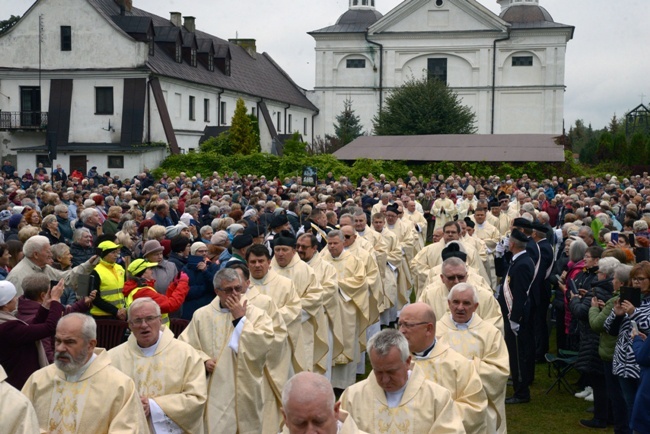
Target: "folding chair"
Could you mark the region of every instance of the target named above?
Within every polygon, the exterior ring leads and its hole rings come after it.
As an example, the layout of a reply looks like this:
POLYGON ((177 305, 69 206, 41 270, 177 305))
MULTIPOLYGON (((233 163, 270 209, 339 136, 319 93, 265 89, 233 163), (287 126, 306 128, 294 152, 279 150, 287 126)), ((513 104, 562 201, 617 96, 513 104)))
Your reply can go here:
POLYGON ((548 376, 551 377, 551 367, 555 372, 555 380, 545 393, 547 394, 557 385, 559 392, 564 387, 566 391, 572 394, 575 393, 568 381, 566 377, 568 373, 574 369, 574 365, 578 357, 578 353, 573 351, 558 350, 558 355, 550 353, 545 353, 545 358, 548 363, 548 376))
POLYGON ((185 329, 189 323, 189 321, 184 319, 178 318, 171 318, 170 321, 169 327, 172 332, 173 332, 175 337, 178 338, 179 336, 185 329))
POLYGON ((125 334, 127 330, 127 323, 126 321, 111 319, 96 319, 97 329, 97 346, 108 350, 121 344, 125 339, 125 334))

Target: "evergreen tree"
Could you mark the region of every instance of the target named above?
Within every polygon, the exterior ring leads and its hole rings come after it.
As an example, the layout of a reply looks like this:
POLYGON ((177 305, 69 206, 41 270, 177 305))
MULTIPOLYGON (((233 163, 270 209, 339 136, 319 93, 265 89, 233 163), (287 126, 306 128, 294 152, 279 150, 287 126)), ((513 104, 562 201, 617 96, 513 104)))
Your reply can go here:
POLYGON ((250 119, 247 113, 247 109, 242 98, 237 99, 235 111, 231 122, 231 126, 229 130, 229 138, 233 145, 234 154, 235 153, 247 155, 260 151, 259 139, 256 144, 256 137, 254 129, 250 119))
POLYGON ((337 123, 334 123, 335 133, 342 145, 346 145, 363 134, 359 116, 357 116, 352 108, 352 100, 346 99, 344 102, 344 110, 336 118, 337 123))
POLYGON ((4 20, 0 20, 0 35, 1 35, 7 32, 19 21, 21 17, 12 15, 8 19, 4 20))
POLYGON ((300 133, 294 132, 291 138, 286 140, 283 145, 282 155, 286 157, 289 156, 294 156, 294 157, 307 155, 306 147, 306 143, 302 141, 300 133))
POLYGON ((630 143, 627 154, 628 154, 627 163, 630 165, 637 165, 646 164, 647 153, 646 146, 646 139, 641 132, 637 132, 632 135, 630 139, 630 143))
POLYGON ((474 125, 476 116, 469 107, 463 106, 458 95, 440 80, 423 78, 419 79, 412 78, 401 86, 397 88, 386 98, 385 106, 373 120, 376 135, 414 135, 437 134, 472 134, 477 131, 474 125))

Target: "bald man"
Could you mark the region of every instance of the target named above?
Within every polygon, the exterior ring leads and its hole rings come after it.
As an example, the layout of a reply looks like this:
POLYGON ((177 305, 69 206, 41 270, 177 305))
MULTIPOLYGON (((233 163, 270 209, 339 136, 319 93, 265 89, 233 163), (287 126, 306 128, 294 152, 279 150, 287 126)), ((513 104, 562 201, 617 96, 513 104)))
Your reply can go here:
POLYGON ((284 428, 282 432, 286 434, 300 434, 310 432, 317 432, 321 434, 364 434, 347 412, 340 410, 340 402, 336 403, 334 394, 330 383, 324 376, 309 372, 301 372, 290 379, 286 384, 282 393, 282 412, 284 419, 284 428))
POLYGON ((414 364, 421 368, 426 378, 431 381, 442 386, 451 392, 452 397, 462 417, 463 425, 467 433, 484 433, 487 429, 487 397, 473 362, 458 353, 447 344, 436 340, 436 317, 433 310, 428 304, 419 302, 405 306, 401 313, 398 324, 400 332, 405 336, 409 344, 409 349, 413 356, 414 364))

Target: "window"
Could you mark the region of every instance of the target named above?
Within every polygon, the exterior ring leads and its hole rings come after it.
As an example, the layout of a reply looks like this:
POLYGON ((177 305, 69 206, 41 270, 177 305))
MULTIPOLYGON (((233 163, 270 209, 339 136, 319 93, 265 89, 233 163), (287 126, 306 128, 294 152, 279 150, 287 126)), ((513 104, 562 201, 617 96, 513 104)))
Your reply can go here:
POLYGON ((155 54, 155 45, 154 36, 151 34, 149 34, 148 37, 148 45, 149 55, 152 56, 155 54))
POLYGON ((196 49, 192 48, 191 51, 191 66, 196 67, 197 65, 197 53, 196 49))
POLYGON ((210 122, 210 100, 208 99, 204 99, 204 122, 210 122))
POLYGON ((182 63, 182 48, 180 42, 177 41, 175 48, 175 59, 177 63, 182 63))
POLYGON ((251 112, 252 116, 258 117, 257 116, 257 112, 256 107, 252 107, 251 110, 251 112))
POLYGON ((365 68, 366 62, 365 64, 365 59, 347 59, 346 62, 346 68, 357 68, 362 69, 360 68, 365 68))
POLYGON ((124 156, 120 155, 109 155, 108 158, 107 164, 107 168, 112 169, 123 169, 124 167, 124 156))
POLYGON ((512 61, 512 65, 513 67, 518 66, 533 66, 533 57, 531 56, 513 56, 512 61))
POLYGON ((112 114, 114 113, 113 104, 113 87, 96 87, 96 107, 95 114, 99 115, 112 114))
POLYGON ((42 163, 45 168, 46 166, 46 168, 51 166, 51 162, 48 155, 41 155, 37 154, 36 157, 36 167, 38 167, 38 164, 42 163))
POLYGON ((221 101, 220 106, 220 124, 222 125, 226 125, 226 107, 227 109, 226 103, 225 101, 221 101))
POLYGON ((276 115, 277 121, 277 128, 278 132, 281 132, 281 113, 279 112, 278 111, 276 115))
POLYGON ((441 59, 428 59, 428 79, 437 79, 447 84, 447 61, 446 57, 441 59))
POLYGON ((303 131, 304 135, 307 135, 307 118, 305 117, 303 121, 303 131))
POLYGON ((189 120, 195 121, 195 97, 193 96, 189 96, 189 120))
POLYGON ((292 133, 292 114, 289 114, 288 117, 288 126, 287 131, 288 133, 292 133))
POLYGON ((71 51, 71 26, 61 26, 60 30, 61 34, 61 51, 71 51))
POLYGON ((214 56, 211 54, 209 54, 208 57, 208 70, 210 71, 214 71, 214 56))
POLYGON ((224 65, 224 73, 226 76, 230 76, 231 74, 231 59, 228 57, 226 57, 224 65))
POLYGON ((188 148, 188 153, 190 153, 191 154, 196 152, 196 148, 188 148))

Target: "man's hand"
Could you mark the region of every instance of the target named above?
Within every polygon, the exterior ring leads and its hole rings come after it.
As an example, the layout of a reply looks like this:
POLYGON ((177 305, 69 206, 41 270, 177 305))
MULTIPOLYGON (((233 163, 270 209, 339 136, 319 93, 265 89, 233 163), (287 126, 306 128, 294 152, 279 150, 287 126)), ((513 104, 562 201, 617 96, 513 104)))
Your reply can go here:
POLYGON ((206 370, 208 373, 212 373, 214 370, 216 366, 216 358, 212 358, 214 359, 210 359, 205 362, 205 366, 206 370))
POLYGON ((124 321, 127 319, 127 310, 123 308, 119 309, 118 308, 117 318, 124 321))
POLYGON ((150 415, 149 399, 143 396, 140 397, 144 412, 146 417, 149 417, 150 415))
POLYGON ((243 317, 246 312, 247 300, 244 301, 243 305, 239 303, 240 299, 240 294, 234 294, 226 299, 224 303, 226 308, 230 310, 231 314, 235 320, 243 317))
POLYGON ((520 328, 520 324, 515 322, 511 320, 509 320, 511 328, 516 337, 518 334, 518 332, 520 328))

